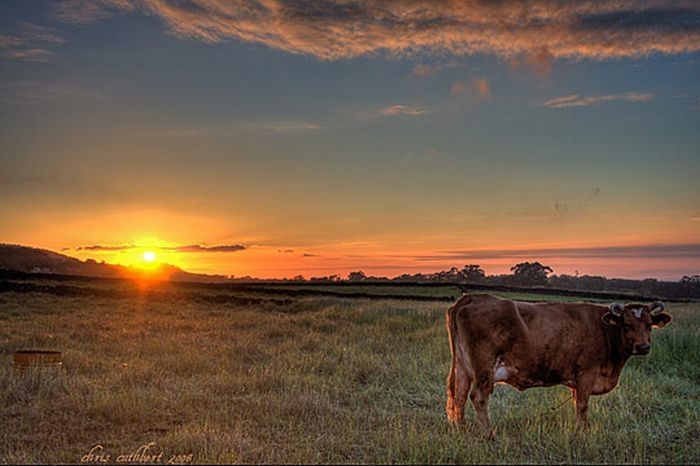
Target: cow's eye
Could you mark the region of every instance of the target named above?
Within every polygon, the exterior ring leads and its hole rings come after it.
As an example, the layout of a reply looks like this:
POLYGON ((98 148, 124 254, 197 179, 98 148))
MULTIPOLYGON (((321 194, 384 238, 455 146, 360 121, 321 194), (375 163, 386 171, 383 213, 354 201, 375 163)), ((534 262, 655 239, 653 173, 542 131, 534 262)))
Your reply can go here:
POLYGON ((627 324, 623 324, 623 330, 627 331, 631 330, 632 327, 631 326, 627 324))

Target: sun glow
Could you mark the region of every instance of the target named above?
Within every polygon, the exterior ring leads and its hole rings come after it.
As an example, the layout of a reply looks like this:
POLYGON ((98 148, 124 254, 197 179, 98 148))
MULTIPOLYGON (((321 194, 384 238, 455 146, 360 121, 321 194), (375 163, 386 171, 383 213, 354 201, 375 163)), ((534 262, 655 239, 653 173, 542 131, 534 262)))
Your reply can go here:
POLYGON ((156 259, 156 253, 152 251, 144 251, 142 255, 143 261, 149 263, 153 263, 156 259))

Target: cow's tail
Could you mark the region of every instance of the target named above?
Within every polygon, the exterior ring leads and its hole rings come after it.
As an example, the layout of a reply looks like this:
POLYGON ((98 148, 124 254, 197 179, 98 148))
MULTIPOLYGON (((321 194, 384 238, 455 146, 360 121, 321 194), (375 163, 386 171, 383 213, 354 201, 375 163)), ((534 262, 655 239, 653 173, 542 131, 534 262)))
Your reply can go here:
POLYGON ((451 366, 448 374, 446 391, 447 395, 446 411, 449 421, 453 423, 459 423, 463 422, 464 397, 458 395, 458 385, 461 381, 457 371, 460 370, 457 366, 463 363, 460 356, 463 346, 459 339, 459 333, 457 327, 456 317, 458 305, 464 304, 464 296, 459 302, 449 307, 446 311, 446 325, 451 354, 451 366))

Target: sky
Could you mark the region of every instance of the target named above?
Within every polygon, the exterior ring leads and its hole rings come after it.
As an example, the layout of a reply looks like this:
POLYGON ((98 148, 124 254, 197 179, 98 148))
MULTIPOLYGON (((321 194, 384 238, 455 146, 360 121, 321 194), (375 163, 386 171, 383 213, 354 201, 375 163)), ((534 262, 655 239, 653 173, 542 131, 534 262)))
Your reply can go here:
POLYGON ((99 0, 5 1, 0 3, 0 241, 49 249, 80 258, 138 266, 145 251, 155 252, 158 259, 193 272, 262 277, 321 276, 362 270, 371 275, 389 276, 480 264, 489 274, 507 273, 514 263, 538 259, 560 273, 674 280, 700 271, 700 2, 607 0, 593 2, 284 0, 99 0))

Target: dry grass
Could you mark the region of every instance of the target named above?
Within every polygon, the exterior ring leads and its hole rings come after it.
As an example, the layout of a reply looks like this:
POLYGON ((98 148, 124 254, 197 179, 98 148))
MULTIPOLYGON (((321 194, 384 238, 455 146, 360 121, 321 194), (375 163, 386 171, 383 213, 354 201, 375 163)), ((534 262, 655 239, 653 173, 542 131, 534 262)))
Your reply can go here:
POLYGON ((79 462, 82 455, 99 443, 115 458, 152 441, 168 455, 192 453, 196 463, 358 462, 365 463, 447 462, 511 462, 700 463, 700 306, 694 304, 669 306, 676 322, 656 335, 651 357, 629 362, 619 387, 609 395, 592 399, 590 432, 581 438, 571 434, 574 410, 568 405, 552 413, 549 408, 568 398, 568 391, 562 387, 519 392, 500 386, 491 402, 492 419, 499 435, 495 441, 485 441, 473 427, 458 431, 449 429, 444 414, 444 380, 450 359, 443 322, 444 303, 323 299, 303 299, 287 306, 239 307, 178 301, 119 300, 5 293, 0 299, 0 462, 79 462), (33 371, 21 376, 11 372, 11 352, 27 348, 62 350, 66 368, 58 373, 33 371))

